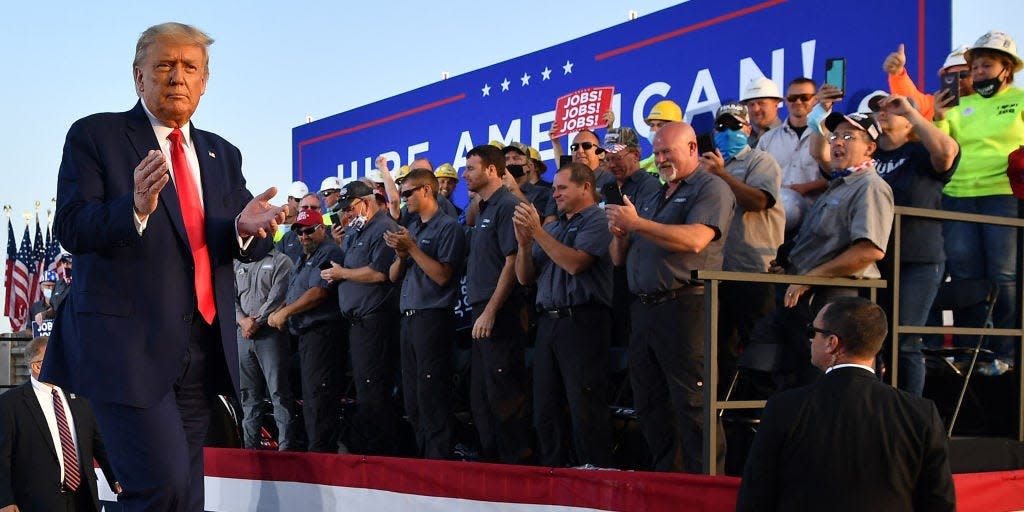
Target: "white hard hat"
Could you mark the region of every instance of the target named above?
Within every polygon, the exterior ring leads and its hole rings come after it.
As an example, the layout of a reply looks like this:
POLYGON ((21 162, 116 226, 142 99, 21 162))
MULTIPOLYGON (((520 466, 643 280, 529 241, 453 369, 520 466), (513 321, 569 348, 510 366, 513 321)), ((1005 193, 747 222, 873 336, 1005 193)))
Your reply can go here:
POLYGON ((322 181, 320 188, 320 192, 328 190, 340 190, 343 186, 342 182, 340 178, 336 176, 329 176, 322 181))
POLYGON ((968 45, 962 45, 951 51, 939 71, 940 75, 946 71, 950 67, 961 65, 967 65, 965 54, 969 48, 968 45))
POLYGON ((744 88, 741 95, 740 101, 745 101, 760 98, 772 98, 782 100, 779 87, 771 80, 763 76, 750 80, 744 88))
POLYGON ((290 186, 288 195, 293 198, 300 199, 309 193, 307 185, 301 181, 295 181, 290 186))
POLYGON ((1003 32, 993 30, 988 32, 979 38, 972 47, 965 51, 965 58, 970 60, 972 51, 978 49, 984 49, 996 51, 1007 54, 1015 64, 1014 69, 1015 72, 1019 71, 1024 67, 1024 63, 1018 55, 1016 45, 1012 37, 1003 32))

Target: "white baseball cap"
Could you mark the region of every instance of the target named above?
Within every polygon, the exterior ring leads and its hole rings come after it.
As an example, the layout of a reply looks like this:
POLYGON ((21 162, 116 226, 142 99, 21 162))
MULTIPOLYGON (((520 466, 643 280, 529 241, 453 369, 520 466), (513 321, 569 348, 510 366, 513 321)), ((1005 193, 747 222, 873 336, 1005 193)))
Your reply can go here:
POLYGON ((304 182, 300 181, 295 181, 290 186, 288 195, 293 198, 300 199, 309 193, 308 187, 304 182))

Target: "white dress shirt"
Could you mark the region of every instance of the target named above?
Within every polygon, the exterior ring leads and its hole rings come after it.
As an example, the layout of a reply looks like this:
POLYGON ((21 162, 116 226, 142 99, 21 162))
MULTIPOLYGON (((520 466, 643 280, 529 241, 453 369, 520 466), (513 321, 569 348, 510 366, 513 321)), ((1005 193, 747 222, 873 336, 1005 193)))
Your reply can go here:
POLYGON ((836 369, 847 367, 854 367, 863 369, 872 372, 870 373, 875 373, 875 371, 872 367, 858 364, 850 363, 846 363, 844 364, 840 364, 832 366, 825 370, 825 374, 826 374, 836 369))
MULTIPOLYGON (((75 454, 79 453, 77 449, 78 443, 77 435, 67 397, 59 387, 45 384, 31 377, 31 384, 42 411, 52 438, 60 468, 60 481, 64 482, 65 470, 64 461, 57 421, 54 409, 52 392, 54 388, 60 394, 64 412, 72 438, 75 444, 75 454)), ((78 467, 81 475, 83 466, 79 460, 78 467)))

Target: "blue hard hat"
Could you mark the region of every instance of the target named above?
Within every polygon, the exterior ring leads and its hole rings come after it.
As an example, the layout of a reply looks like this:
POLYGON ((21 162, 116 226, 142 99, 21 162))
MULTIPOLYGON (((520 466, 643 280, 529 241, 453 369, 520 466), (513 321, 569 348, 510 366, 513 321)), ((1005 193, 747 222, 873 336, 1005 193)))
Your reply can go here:
POLYGON ((56 283, 58 276, 56 272, 51 270, 48 270, 43 272, 41 277, 39 281, 40 283, 47 282, 52 282, 56 283))

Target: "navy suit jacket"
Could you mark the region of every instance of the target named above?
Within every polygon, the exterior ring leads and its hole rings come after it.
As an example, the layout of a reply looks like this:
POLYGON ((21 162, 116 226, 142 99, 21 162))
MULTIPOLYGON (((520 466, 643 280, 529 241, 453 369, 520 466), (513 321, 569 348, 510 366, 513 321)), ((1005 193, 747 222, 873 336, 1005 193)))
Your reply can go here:
MULTIPOLYGON (((59 310, 44 361, 41 379, 99 401, 149 408, 169 392, 182 370, 192 320, 196 313, 193 261, 173 180, 161 190, 157 209, 149 216, 144 234, 139 235, 134 224, 134 169, 150 151, 161 149, 141 103, 128 112, 95 114, 75 122, 68 131, 59 173, 54 233, 64 247, 75 255, 75 284, 59 310)), ((219 392, 227 394, 238 389, 238 362, 235 336, 233 259, 259 259, 272 247, 271 238, 255 239, 243 254, 236 239, 235 218, 252 197, 241 174, 241 156, 238 149, 217 135, 191 127, 191 135, 200 167, 207 244, 209 248, 219 331, 227 368, 213 376, 219 392)))
MULTIPOLYGON (((16 503, 22 512, 64 510, 66 500, 60 494, 61 480, 57 451, 38 400, 29 382, 0 395, 0 507, 16 503)), ((80 492, 88 492, 95 510, 99 511, 97 479, 93 466, 93 458, 98 462, 113 492, 115 479, 88 400, 65 393, 74 423, 82 478, 80 492)))
POLYGON ((884 384, 871 372, 857 367, 843 367, 830 372, 811 385, 781 393, 769 399, 745 466, 737 503, 737 511, 758 510, 902 511, 907 510, 934 511, 955 510, 954 488, 948 460, 945 430, 933 402, 884 384))

